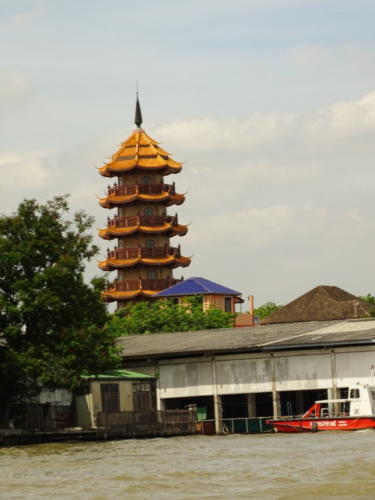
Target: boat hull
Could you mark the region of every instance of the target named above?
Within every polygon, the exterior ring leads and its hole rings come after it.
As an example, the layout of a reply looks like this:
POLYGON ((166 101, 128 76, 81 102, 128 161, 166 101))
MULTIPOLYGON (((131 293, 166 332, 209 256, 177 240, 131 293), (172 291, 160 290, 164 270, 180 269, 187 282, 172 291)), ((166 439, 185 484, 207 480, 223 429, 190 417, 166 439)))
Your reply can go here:
POLYGON ((335 431, 340 430, 351 431, 365 429, 375 429, 375 417, 351 417, 335 418, 311 418, 289 419, 279 419, 267 420, 267 423, 271 425, 279 432, 290 432, 294 433, 303 432, 330 431, 335 431))

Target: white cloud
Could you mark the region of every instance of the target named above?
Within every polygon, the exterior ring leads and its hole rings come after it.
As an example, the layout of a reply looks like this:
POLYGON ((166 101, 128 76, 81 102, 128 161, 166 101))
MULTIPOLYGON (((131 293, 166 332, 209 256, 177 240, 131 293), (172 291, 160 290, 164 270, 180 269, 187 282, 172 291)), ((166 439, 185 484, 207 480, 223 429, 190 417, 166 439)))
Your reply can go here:
POLYGON ((244 120, 219 120, 209 119, 169 123, 152 132, 158 140, 163 140, 167 149, 178 152, 189 159, 181 175, 176 178, 177 187, 183 190, 187 187, 188 193, 185 205, 178 208, 182 220, 191 221, 190 233, 180 241, 186 254, 195 254, 191 269, 184 271, 185 275, 204 275, 212 279, 220 277, 221 283, 257 295, 257 301, 291 299, 318 284, 334 284, 346 288, 353 293, 366 293, 374 288, 369 273, 375 241, 374 215, 375 179, 373 164, 375 153, 375 92, 371 92, 357 100, 336 103, 310 113, 288 114, 255 114, 244 120))
POLYGON ((233 119, 219 120, 211 118, 196 120, 185 120, 168 123, 155 129, 153 133, 168 146, 172 145, 175 150, 182 149, 197 151, 211 151, 217 149, 218 151, 233 150, 241 151, 247 157, 251 157, 251 150, 281 141, 294 139, 295 146, 299 147, 300 139, 307 141, 313 138, 320 139, 325 142, 327 137, 346 140, 351 137, 355 139, 362 134, 375 133, 375 91, 367 94, 357 101, 339 102, 312 113, 274 114, 252 114, 246 120, 233 119))
POLYGON ((29 89, 29 85, 27 79, 24 74, 18 71, 9 69, 4 71, 4 69, 0 71, 0 102, 4 105, 6 101, 11 100, 18 99, 24 96, 28 93, 29 89))
POLYGON ((41 155, 37 153, 32 153, 20 155, 15 153, 9 154, 0 154, 0 173, 2 180, 2 186, 8 193, 11 191, 37 189, 47 186, 51 178, 51 173, 45 163, 45 158, 41 155))
POLYGON ((330 138, 334 137, 341 140, 356 139, 362 136, 367 137, 367 134, 375 135, 375 91, 367 94, 357 101, 341 102, 335 104, 318 112, 307 126, 307 130, 326 138, 330 138))
POLYGON ((188 120, 173 122, 156 128, 153 132, 156 136, 162 138, 165 144, 173 143, 177 149, 178 147, 190 148, 200 151, 209 151, 215 149, 239 149, 243 147, 252 147, 260 145, 285 135, 293 124, 295 119, 295 115, 290 115, 262 114, 258 113, 250 116, 247 120, 234 119, 220 120, 209 118, 198 120, 188 120))
MULTIPOLYGON (((367 94, 356 101, 336 103, 311 113, 289 114, 254 114, 244 119, 219 120, 214 118, 168 123, 149 132, 180 160, 188 160, 181 174, 168 178, 167 182, 175 180, 178 191, 188 191, 185 205, 169 208, 170 213, 178 212, 182 223, 192 222, 188 235, 182 239, 174 238, 173 244, 181 243, 185 255, 194 255, 191 268, 176 271, 176 276, 202 275, 242 291, 255 294, 257 303, 269 300, 284 302, 318 284, 337 284, 356 294, 372 291, 371 269, 375 244, 375 230, 373 225, 375 188, 373 165, 375 143, 367 137, 375 133, 375 92, 367 94)), ((121 135, 115 129, 109 136, 94 137, 64 152, 46 153, 4 154, 0 156, 0 169, 6 193, 2 201, 4 205, 13 208, 24 197, 50 198, 56 194, 71 193, 72 209, 84 208, 96 217, 96 228, 102 227, 109 213, 98 206, 96 196, 103 193, 108 181, 97 174, 95 168, 116 149, 112 142, 121 135)), ((97 275, 96 263, 91 263, 90 272, 97 275)), ((96 239, 104 250, 109 244, 96 239)))

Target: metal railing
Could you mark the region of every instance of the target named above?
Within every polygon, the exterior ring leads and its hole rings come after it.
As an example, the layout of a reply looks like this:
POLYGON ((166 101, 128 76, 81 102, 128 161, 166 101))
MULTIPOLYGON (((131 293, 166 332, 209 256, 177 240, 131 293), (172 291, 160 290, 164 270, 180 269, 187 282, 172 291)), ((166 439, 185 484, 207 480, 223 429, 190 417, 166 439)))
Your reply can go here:
POLYGON ((163 290, 177 283, 182 280, 178 280, 169 278, 164 278, 160 279, 149 279, 127 280, 120 280, 115 282, 108 285, 108 289, 119 291, 132 291, 141 289, 148 290, 163 290))
POLYGON ((123 185, 118 185, 108 186, 107 193, 108 195, 123 196, 137 194, 146 194, 150 195, 155 194, 161 194, 165 192, 171 194, 175 194, 175 184, 151 183, 153 184, 145 184, 123 185))
MULTIPOLYGON (((273 432, 273 427, 265 422, 274 417, 244 417, 242 418, 226 418, 220 420, 220 426, 222 434, 232 434, 237 433, 246 434, 258 433, 273 432)), ((215 434, 215 419, 207 419, 200 422, 200 427, 199 432, 203 434, 210 435, 215 434)))
POLYGON ((132 248, 116 248, 112 250, 107 250, 107 259, 130 259, 139 257, 148 258, 165 258, 171 255, 178 257, 180 256, 180 247, 172 247, 165 245, 166 246, 154 247, 140 247, 140 246, 132 248))
POLYGON ((130 227, 139 225, 144 226, 149 226, 153 227, 162 226, 167 223, 174 225, 178 225, 178 216, 158 215, 137 215, 135 216, 116 216, 111 219, 109 217, 107 220, 108 227, 130 227))

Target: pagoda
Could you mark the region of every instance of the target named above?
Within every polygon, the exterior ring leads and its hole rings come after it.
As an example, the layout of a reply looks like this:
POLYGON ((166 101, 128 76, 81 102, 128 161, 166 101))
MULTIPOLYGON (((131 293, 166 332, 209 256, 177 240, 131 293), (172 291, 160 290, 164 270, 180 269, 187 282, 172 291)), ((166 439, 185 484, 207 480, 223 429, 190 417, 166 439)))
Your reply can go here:
POLYGON ((142 122, 141 109, 137 93, 135 121, 137 127, 121 145, 109 162, 98 170, 103 177, 115 177, 113 186, 108 186, 107 195, 98 202, 102 207, 108 209, 116 208, 117 214, 113 217, 107 217, 107 227, 99 231, 99 237, 108 240, 116 240, 116 247, 107 250, 107 258, 98 264, 103 271, 117 271, 117 278, 103 293, 104 300, 108 302, 116 301, 119 308, 130 300, 146 300, 161 291, 177 283, 173 276, 173 269, 190 265, 190 258, 181 255, 180 246, 170 246, 170 238, 177 235, 182 236, 187 233, 188 227, 179 223, 177 214, 173 215, 167 214, 167 207, 182 204, 185 199, 184 195, 176 193, 175 184, 165 184, 164 176, 179 173, 183 164, 174 161, 164 149, 141 128, 142 122))

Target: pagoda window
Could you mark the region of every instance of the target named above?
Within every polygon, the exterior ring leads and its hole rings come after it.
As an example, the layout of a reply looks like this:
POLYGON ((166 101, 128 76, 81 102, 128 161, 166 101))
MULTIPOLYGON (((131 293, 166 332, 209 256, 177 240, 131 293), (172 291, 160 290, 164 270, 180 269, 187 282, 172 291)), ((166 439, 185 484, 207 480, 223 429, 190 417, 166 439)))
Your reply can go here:
POLYGON ((152 280, 154 280, 158 278, 158 274, 157 271, 148 271, 147 274, 147 279, 152 280))
POLYGON ((153 216, 154 214, 154 208, 150 207, 146 207, 144 210, 144 215, 147 216, 153 216))
POLYGON ((146 240, 145 244, 147 248, 154 248, 155 246, 155 240, 149 239, 147 240, 146 240))
POLYGON ((152 182, 152 180, 150 176, 144 176, 141 181, 143 185, 150 185, 152 182))

